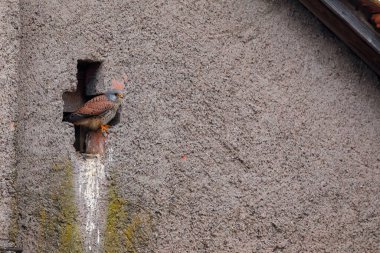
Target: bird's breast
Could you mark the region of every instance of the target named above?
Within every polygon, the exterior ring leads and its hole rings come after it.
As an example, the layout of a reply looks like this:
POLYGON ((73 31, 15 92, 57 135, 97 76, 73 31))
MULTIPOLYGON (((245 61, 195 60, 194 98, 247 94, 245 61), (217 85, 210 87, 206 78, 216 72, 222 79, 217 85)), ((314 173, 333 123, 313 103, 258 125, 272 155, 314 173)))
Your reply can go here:
POLYGON ((112 109, 104 113, 104 115, 102 117, 102 123, 105 124, 106 124, 112 120, 116 115, 116 113, 120 105, 121 104, 116 104, 112 109))

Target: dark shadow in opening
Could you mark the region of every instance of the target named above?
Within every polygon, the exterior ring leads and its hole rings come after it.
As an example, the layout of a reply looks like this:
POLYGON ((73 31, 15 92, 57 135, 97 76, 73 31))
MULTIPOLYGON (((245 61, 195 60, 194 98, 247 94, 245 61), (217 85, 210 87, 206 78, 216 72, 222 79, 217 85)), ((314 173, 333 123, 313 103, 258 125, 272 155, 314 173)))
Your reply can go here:
MULTIPOLYGON (((67 117, 73 112, 79 109, 86 101, 90 100, 93 96, 88 96, 86 92, 89 89, 94 90, 94 87, 96 87, 97 79, 98 72, 101 65, 101 62, 81 60, 78 60, 77 67, 77 87, 76 91, 72 92, 65 92, 62 97, 64 101, 63 121, 66 121, 67 117)), ((86 136, 89 130, 87 128, 79 126, 75 126, 75 139, 74 146, 76 150, 82 153, 86 153, 86 136)))

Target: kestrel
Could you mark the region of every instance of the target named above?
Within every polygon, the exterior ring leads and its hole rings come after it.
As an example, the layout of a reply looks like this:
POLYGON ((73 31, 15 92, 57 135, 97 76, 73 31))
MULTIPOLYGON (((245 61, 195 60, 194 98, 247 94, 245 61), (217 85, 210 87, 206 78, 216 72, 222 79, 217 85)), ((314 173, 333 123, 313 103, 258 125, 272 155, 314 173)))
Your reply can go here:
POLYGON ((125 86, 123 83, 113 80, 112 83, 112 89, 106 92, 105 94, 97 96, 88 101, 80 108, 69 116, 67 120, 75 125, 82 126, 86 127, 92 130, 96 130, 100 129, 103 134, 108 133, 109 124, 107 125, 115 116, 121 104, 124 94, 122 93, 125 86))

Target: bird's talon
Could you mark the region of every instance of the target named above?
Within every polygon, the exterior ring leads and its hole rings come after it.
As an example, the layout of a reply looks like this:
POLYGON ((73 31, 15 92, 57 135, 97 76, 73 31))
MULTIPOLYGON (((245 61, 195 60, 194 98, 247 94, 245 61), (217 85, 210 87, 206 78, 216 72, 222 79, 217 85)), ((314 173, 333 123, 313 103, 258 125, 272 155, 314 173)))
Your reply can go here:
POLYGON ((105 134, 109 135, 107 134, 109 134, 108 129, 109 128, 111 127, 108 125, 101 125, 100 127, 101 133, 102 131, 103 136, 107 136, 105 134))

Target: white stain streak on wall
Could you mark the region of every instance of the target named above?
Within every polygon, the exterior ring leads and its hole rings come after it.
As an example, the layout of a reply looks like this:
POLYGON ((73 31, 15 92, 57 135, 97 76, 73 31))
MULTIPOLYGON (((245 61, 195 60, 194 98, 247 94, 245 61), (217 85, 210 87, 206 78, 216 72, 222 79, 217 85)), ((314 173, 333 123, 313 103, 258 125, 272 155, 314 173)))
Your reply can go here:
POLYGON ((85 158, 80 156, 74 155, 72 159, 73 159, 74 168, 76 176, 76 187, 78 206, 82 236, 84 241, 86 252, 100 252, 100 246, 101 224, 102 219, 101 214, 102 207, 101 202, 102 197, 105 190, 105 168, 104 164, 99 156, 85 158))

